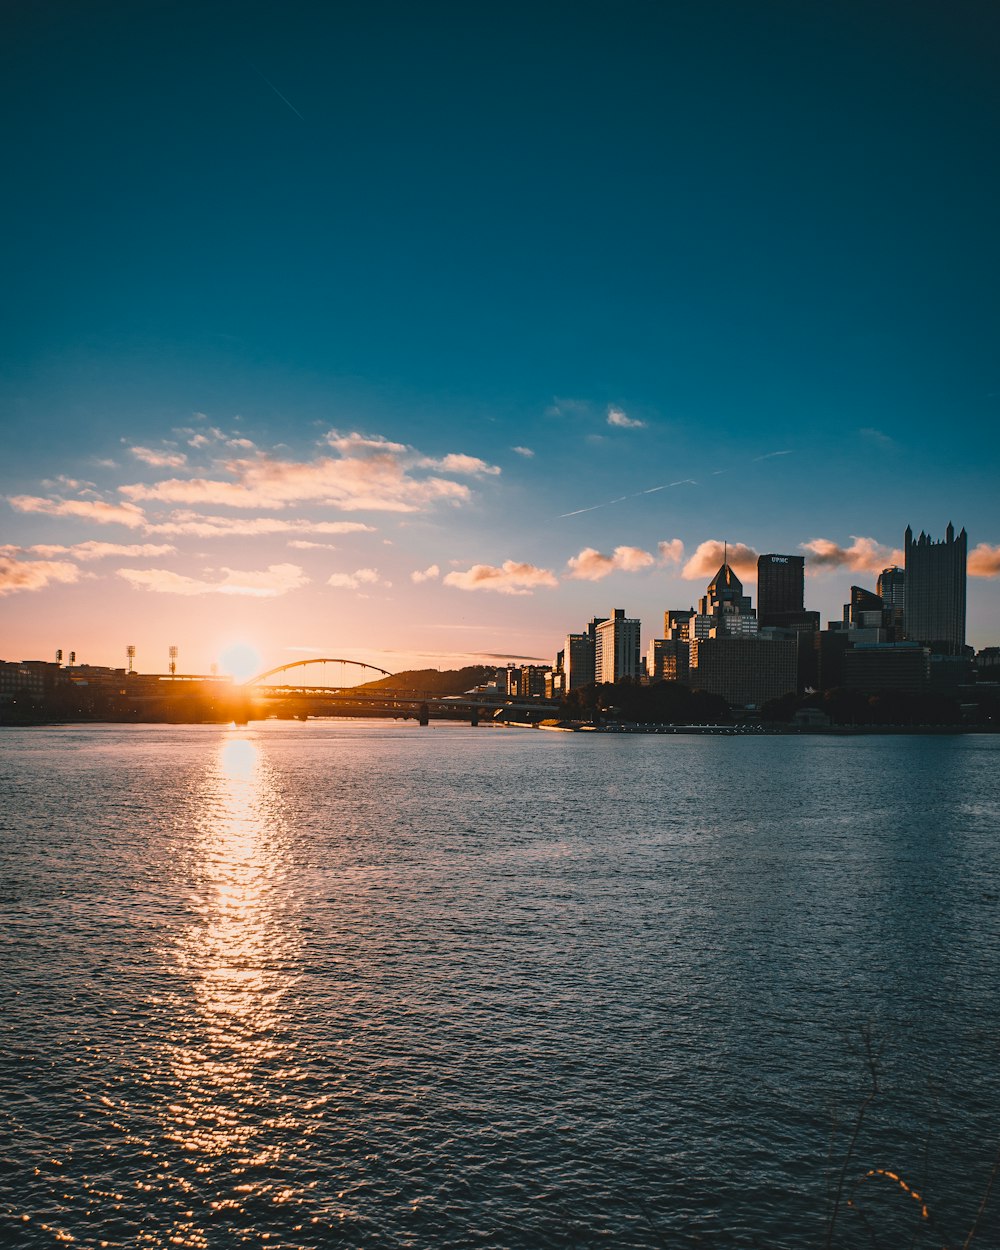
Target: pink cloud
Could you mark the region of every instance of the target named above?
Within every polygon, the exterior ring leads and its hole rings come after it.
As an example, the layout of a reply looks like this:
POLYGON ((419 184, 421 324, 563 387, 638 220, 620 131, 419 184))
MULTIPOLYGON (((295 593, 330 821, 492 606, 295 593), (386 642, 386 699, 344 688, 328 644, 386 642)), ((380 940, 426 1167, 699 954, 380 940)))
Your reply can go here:
POLYGON ((139 483, 120 487, 121 493, 131 500, 152 500, 193 505, 218 504, 240 508, 284 508, 290 504, 312 502, 345 511, 368 510, 415 512, 439 502, 461 503, 471 498, 468 486, 439 477, 415 478, 393 453, 379 453, 362 457, 322 458, 307 463, 279 460, 267 456, 229 461, 224 468, 236 480, 190 479, 169 479, 149 485, 139 483))
POLYGON ((628 417, 626 413, 620 408, 613 406, 609 406, 607 413, 607 424, 614 427, 631 429, 644 428, 646 424, 644 421, 628 417))
POLYGON ((377 569, 371 568, 360 568, 351 573, 337 573, 331 574, 326 583, 335 588, 356 590, 363 586, 373 586, 379 584, 381 579, 377 569))
POLYGON ((437 564, 433 564, 422 570, 416 570, 411 573, 411 581, 417 584, 430 580, 437 579, 440 575, 440 569, 437 564))
POLYGON ((9 501, 14 508, 22 512, 77 518, 94 521, 101 524, 117 523, 132 528, 141 528, 145 523, 145 516, 142 509, 131 503, 113 504, 102 501, 49 499, 24 495, 9 497, 9 501))
POLYGON ((809 572, 814 573, 830 569, 845 569, 852 572, 877 574, 887 567, 894 565, 903 565, 904 553, 897 549, 891 549, 871 538, 852 535, 851 546, 844 547, 826 538, 817 538, 799 545, 806 553, 806 565, 809 572))
POLYGON ((153 557, 175 553, 176 548, 168 544, 120 544, 95 541, 88 541, 68 546, 56 545, 35 545, 29 548, 30 552, 46 558, 64 554, 72 559, 86 561, 101 559, 112 556, 127 557, 153 557))
POLYGON ((745 577, 756 577, 758 553, 754 548, 741 543, 724 543, 718 540, 709 540, 700 544, 684 566, 681 576, 689 581, 713 576, 726 560, 736 573, 745 577))
POLYGON ((189 535, 201 537, 254 536, 274 534, 312 533, 319 534, 342 534, 360 532, 375 532, 373 527, 364 523, 351 521, 319 522, 306 519, 281 519, 270 517, 229 517, 200 514, 192 511, 177 510, 165 521, 146 524, 146 533, 170 535, 189 535))
POLYGON ((530 564, 507 560, 499 567, 478 563, 467 570, 448 573, 443 584, 467 591, 486 590, 509 595, 530 595, 535 587, 551 587, 559 585, 557 579, 551 571, 530 564))
POLYGON ((584 548, 579 554, 569 559, 567 566, 569 578, 581 580, 597 581, 616 571, 634 572, 649 567, 655 563, 655 556, 639 548, 630 546, 618 546, 611 555, 606 555, 591 547, 584 548))
POLYGON ((301 567, 291 564, 272 565, 261 571, 244 571, 222 568, 223 577, 216 581, 207 581, 186 576, 162 569, 118 569, 117 574, 135 588, 160 593, 191 596, 215 593, 256 597, 277 597, 308 583, 301 567))
POLYGON ((187 456, 183 453, 152 449, 140 446, 134 446, 130 448, 133 456, 151 466, 155 467, 180 468, 187 463, 187 456))
POLYGON ((74 563, 55 561, 20 561, 7 556, 0 556, 0 596, 23 591, 31 591, 43 589, 53 583, 74 583, 80 578, 80 571, 74 563))
POLYGON ((682 540, 676 538, 672 540, 666 540, 658 542, 658 548, 660 559, 663 564, 680 564, 684 556, 684 544, 682 540))
POLYGON ((1000 575, 1000 545, 992 546, 985 543, 980 543, 969 553, 968 562, 968 571, 970 575, 981 578, 994 578, 1000 575))

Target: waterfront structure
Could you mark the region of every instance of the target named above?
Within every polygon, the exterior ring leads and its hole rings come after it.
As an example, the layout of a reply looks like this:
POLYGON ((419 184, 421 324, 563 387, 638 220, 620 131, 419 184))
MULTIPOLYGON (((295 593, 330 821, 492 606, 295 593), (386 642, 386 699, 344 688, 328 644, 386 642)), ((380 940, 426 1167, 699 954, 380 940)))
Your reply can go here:
POLYGON ((646 671, 649 682, 668 681, 687 682, 689 673, 689 644, 687 640, 679 638, 654 639, 649 642, 646 659, 646 671))
POLYGON ((758 559, 757 602, 757 618, 761 626, 783 627, 797 623, 804 613, 804 568, 805 560, 803 556, 776 554, 762 554, 758 559))
POLYGON ((602 621, 596 626, 595 680, 599 683, 611 683, 623 677, 637 678, 640 673, 640 620, 625 617, 624 609, 614 609, 612 617, 602 621))
POLYGON ((930 649, 913 643, 861 643, 845 651, 842 662, 843 684, 847 687, 870 693, 886 690, 899 690, 915 694, 923 692, 927 687, 930 675, 930 649))
POLYGON ((907 638, 943 654, 960 654, 965 648, 967 536, 964 527, 956 538, 953 525, 949 522, 944 540, 936 542, 923 532, 914 540, 911 527, 907 526, 904 545, 905 560, 904 615, 907 638))
POLYGON ((796 691, 798 684, 798 643, 794 637, 776 639, 718 635, 710 638, 693 640, 690 645, 690 667, 689 684, 694 688, 722 696, 732 705, 758 708, 765 702, 796 691))

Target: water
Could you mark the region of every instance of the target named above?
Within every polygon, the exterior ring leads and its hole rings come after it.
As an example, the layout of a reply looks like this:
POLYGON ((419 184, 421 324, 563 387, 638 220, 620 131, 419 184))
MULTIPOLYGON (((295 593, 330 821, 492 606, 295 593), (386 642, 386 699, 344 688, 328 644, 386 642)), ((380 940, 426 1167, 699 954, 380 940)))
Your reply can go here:
MULTIPOLYGON (((997 737, 747 739, 554 734, 361 721, 228 727, 95 726, 0 730, 0 1246, 325 1247, 804 1247, 824 1244, 830 1176, 838 1174, 867 1085, 863 1030, 881 1047, 880 1086, 849 1162, 836 1246, 884 1246, 962 1244, 990 1179, 1000 1125, 1000 893, 997 737), (929 1204, 930 1222, 906 1191, 873 1168, 894 1171, 929 1204)), ((973 1246, 1000 1246, 1000 1192, 984 1214, 973 1246)))

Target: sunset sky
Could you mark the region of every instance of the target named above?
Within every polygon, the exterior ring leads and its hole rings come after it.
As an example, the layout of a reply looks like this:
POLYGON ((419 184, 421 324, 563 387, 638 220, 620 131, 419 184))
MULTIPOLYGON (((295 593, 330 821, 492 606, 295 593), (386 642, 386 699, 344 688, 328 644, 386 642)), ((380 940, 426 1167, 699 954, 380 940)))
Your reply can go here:
POLYGON ((133 643, 141 671, 163 671, 173 643, 183 671, 204 671, 237 641, 254 648, 265 666, 321 654, 364 659, 391 670, 554 655, 566 632, 618 606, 643 619, 643 643, 662 632, 662 610, 695 603, 728 543, 750 592, 757 551, 807 555, 807 606, 837 619, 852 583, 868 586, 900 553, 905 525, 942 537, 949 519, 970 534, 969 642, 1000 644, 1000 230, 1000 9, 994 4, 850 3, 460 4, 36 3, 8 12, 2 51, 4 151, 0 494, 0 659, 52 658, 58 646, 88 662, 121 665, 133 643))

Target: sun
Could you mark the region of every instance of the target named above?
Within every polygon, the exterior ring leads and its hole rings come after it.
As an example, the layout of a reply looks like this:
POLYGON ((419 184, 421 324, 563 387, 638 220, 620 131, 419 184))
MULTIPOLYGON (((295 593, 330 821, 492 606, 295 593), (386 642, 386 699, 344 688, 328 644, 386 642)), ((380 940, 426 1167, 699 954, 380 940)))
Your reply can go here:
POLYGON ((230 675, 236 682, 243 682, 260 671, 261 661, 258 651, 250 644, 243 642, 234 642, 227 645, 221 652, 219 658, 220 669, 223 674, 230 675))

